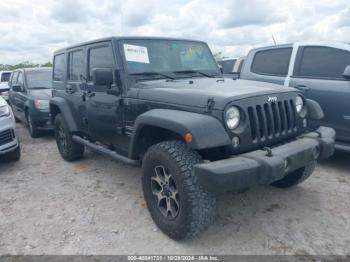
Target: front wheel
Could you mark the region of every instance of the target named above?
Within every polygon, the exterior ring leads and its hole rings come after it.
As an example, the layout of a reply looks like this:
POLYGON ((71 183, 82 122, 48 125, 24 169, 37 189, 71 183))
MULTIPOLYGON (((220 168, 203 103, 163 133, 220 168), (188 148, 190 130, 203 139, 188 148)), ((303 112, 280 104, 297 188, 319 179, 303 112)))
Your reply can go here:
POLYGON ((72 136, 64 119, 61 114, 58 114, 55 119, 55 135, 57 146, 61 155, 64 160, 68 161, 72 161, 77 160, 83 157, 84 151, 84 146, 74 141, 73 142, 72 136))
POLYGON ((26 115, 27 124, 30 135, 33 138, 38 138, 40 135, 40 129, 39 131, 36 125, 33 121, 31 116, 29 112, 26 115))
POLYGON ((162 231, 171 238, 177 240, 194 237, 206 229, 211 224, 215 217, 215 211, 216 201, 215 196, 205 190, 198 185, 197 180, 193 172, 194 165, 200 162, 201 158, 198 153, 190 149, 185 143, 178 141, 167 141, 156 144, 149 148, 144 157, 143 162, 143 173, 142 180, 144 197, 153 220, 162 231))
POLYGON ((271 184, 273 186, 281 188, 286 188, 294 186, 299 184, 303 182, 308 178, 310 177, 314 170, 316 165, 316 161, 312 161, 304 167, 290 173, 283 178, 271 184))

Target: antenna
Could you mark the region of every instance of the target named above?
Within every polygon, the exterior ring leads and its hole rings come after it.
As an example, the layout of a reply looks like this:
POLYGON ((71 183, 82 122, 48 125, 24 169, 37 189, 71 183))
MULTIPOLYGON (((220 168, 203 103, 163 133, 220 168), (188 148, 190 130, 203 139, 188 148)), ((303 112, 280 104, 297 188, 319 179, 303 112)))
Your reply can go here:
POLYGON ((271 33, 272 38, 275 46, 277 45, 273 34, 271 33))

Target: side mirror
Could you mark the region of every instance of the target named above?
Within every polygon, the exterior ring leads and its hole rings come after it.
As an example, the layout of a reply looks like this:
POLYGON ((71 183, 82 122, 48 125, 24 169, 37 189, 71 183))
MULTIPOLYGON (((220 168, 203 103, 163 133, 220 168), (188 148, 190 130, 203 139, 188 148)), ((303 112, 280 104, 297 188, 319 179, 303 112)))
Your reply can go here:
POLYGON ((12 86, 12 90, 15 92, 23 92, 24 90, 22 86, 23 85, 19 85, 17 84, 12 86))
POLYGON ((106 86, 110 87, 113 83, 113 70, 110 68, 94 68, 92 71, 92 80, 94 85, 101 86, 106 86))
POLYGON ((350 65, 348 65, 345 69, 343 75, 344 78, 349 79, 350 79, 350 65))
POLYGON ((223 66, 220 64, 218 64, 218 66, 220 70, 221 74, 223 74, 223 66))

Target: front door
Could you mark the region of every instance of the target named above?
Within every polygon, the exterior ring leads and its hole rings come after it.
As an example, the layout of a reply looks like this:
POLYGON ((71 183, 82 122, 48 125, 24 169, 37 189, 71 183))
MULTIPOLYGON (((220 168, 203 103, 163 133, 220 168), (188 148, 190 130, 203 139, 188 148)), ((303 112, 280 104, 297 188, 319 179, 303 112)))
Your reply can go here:
POLYGON ((121 96, 118 97, 107 93, 107 89, 111 87, 103 86, 95 86, 92 81, 92 71, 96 68, 109 68, 113 69, 117 68, 117 63, 115 63, 115 58, 111 43, 108 42, 91 45, 87 47, 87 80, 86 103, 89 133, 91 138, 99 141, 115 149, 121 153, 125 153, 125 138, 123 134, 123 130, 124 124, 122 118, 122 111, 121 96))
POLYGON ((335 48, 320 46, 308 46, 306 47, 300 47, 298 51, 293 75, 290 80, 290 86, 295 87, 302 91, 306 97, 317 101, 321 106, 324 112, 325 116, 321 121, 315 121, 311 123, 315 127, 322 125, 331 127, 335 129, 337 133, 337 140, 350 141, 350 108, 349 104, 350 98, 350 81, 342 76, 346 66, 350 65, 350 51, 335 48))

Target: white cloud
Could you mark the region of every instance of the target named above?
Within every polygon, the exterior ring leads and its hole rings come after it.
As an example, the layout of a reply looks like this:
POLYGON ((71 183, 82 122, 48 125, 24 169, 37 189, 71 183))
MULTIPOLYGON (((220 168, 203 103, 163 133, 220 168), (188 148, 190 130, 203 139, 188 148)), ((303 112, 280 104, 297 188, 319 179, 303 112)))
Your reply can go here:
POLYGON ((0 1, 0 33, 1 37, 0 46, 0 63, 14 63, 27 60, 35 62, 45 62, 51 60, 52 52, 56 49, 72 44, 106 36, 133 35, 141 35, 164 36, 199 39, 208 42, 214 52, 222 51, 225 56, 238 56, 243 55, 252 47, 272 44, 272 33, 278 43, 313 40, 349 41, 350 29, 350 8, 348 0, 311 0, 307 1, 301 0, 288 1, 284 0, 252 0, 248 1, 224 0, 217 2, 206 0, 176 0, 172 1, 152 0, 139 1, 135 0, 124 1, 118 0, 80 0, 74 1, 34 0, 30 1, 20 0, 0 1))

